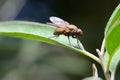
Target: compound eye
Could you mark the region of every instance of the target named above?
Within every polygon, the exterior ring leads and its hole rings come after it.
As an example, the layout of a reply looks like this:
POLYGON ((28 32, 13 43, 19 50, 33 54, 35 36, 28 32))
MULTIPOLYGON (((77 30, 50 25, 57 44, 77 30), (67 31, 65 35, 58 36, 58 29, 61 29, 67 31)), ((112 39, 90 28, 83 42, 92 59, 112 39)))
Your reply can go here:
POLYGON ((78 29, 77 31, 77 35, 82 35, 83 33, 81 29, 78 29))

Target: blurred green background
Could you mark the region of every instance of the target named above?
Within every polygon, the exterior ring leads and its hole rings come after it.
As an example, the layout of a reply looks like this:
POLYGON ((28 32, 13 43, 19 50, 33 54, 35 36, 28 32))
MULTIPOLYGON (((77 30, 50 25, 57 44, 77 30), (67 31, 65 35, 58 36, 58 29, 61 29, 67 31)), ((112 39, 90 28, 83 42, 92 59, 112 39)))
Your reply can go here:
MULTIPOLYGON (((35 41, 28 40, 1 36, 0 39, 0 80, 80 80, 85 77, 91 76, 92 74, 92 63, 96 63, 94 61, 87 57, 81 54, 75 53, 75 52, 68 49, 57 46, 52 45, 35 41)), ((101 44, 104 34, 104 29, 107 22, 113 11, 120 2, 119 0, 0 0, 0 20, 2 21, 17 20, 23 20, 39 22, 44 23, 49 22, 49 17, 52 16, 56 16, 61 18, 69 22, 74 24, 83 30, 83 36, 80 37, 80 40, 83 44, 86 50, 96 55, 97 55, 95 51, 97 49, 95 48, 100 48, 101 44)), ((97 64, 99 75, 104 78, 101 68, 99 64, 97 64)))

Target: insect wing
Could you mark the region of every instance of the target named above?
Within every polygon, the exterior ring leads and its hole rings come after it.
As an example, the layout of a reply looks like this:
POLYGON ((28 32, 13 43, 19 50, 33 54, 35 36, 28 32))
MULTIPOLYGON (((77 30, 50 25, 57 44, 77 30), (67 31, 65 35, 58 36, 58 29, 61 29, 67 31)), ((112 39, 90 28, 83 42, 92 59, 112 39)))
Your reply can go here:
POLYGON ((59 25, 52 23, 48 22, 45 24, 51 25, 56 27, 60 27, 62 26, 57 26, 59 25))
POLYGON ((59 27, 67 27, 65 26, 69 25, 69 23, 57 17, 51 17, 49 18, 52 23, 59 27))

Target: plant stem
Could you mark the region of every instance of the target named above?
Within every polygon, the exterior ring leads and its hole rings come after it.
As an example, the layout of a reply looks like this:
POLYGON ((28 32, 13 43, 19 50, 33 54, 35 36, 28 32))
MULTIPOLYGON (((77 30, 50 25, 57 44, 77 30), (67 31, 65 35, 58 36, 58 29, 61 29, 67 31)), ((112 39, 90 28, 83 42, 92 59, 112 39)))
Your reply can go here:
POLYGON ((105 47, 105 37, 102 42, 101 51, 100 49, 100 54, 103 58, 104 55, 105 47))
POLYGON ((98 53, 100 61, 100 63, 102 67, 106 80, 110 80, 109 72, 107 71, 106 70, 106 66, 103 56, 102 56, 100 51, 97 49, 96 50, 97 54, 98 53))
MULTIPOLYGON (((98 57, 89 52, 85 50, 81 50, 73 47, 72 48, 70 47, 72 49, 80 53, 84 54, 84 55, 89 57, 94 60, 100 64, 100 61, 98 57)), ((68 47, 70 46, 66 46, 68 47)))
POLYGON ((106 63, 104 59, 105 49, 105 39, 104 37, 102 44, 100 52, 98 49, 96 50, 99 56, 100 62, 101 65, 105 76, 106 80, 110 80, 110 75, 106 65, 106 63))
POLYGON ((115 74, 116 70, 115 70, 111 72, 111 80, 114 80, 115 78, 115 74))
POLYGON ((100 59, 91 53, 86 51, 82 51, 80 52, 87 56, 99 63, 100 63, 100 59))

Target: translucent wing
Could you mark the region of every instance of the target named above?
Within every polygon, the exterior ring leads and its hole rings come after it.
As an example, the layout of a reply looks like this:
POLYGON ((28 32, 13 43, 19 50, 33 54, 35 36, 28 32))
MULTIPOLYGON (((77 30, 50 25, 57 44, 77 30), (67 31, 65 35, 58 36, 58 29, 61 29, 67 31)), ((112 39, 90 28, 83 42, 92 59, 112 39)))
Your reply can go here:
POLYGON ((67 27, 65 26, 69 25, 69 23, 57 17, 51 17, 49 18, 52 23, 50 24, 52 24, 59 27, 67 27))

